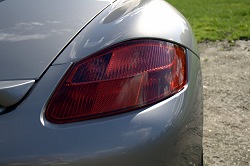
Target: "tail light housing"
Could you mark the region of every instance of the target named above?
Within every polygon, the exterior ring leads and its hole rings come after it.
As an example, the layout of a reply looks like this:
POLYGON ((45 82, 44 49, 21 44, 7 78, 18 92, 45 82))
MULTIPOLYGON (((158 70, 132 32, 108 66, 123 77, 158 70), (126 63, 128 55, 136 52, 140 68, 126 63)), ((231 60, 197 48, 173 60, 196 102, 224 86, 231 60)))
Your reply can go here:
POLYGON ((186 56, 185 49, 178 45, 164 41, 152 40, 136 40, 132 41, 128 41, 112 46, 87 57, 72 65, 61 81, 48 102, 45 113, 46 118, 53 123, 66 123, 102 117, 129 111, 158 102, 180 91, 185 85, 187 81, 186 56))

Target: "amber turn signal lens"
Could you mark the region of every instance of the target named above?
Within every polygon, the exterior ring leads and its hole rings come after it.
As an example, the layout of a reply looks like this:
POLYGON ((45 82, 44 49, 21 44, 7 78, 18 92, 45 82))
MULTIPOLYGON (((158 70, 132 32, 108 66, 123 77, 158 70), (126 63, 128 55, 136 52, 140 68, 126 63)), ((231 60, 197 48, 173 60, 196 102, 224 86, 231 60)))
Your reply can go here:
POLYGON ((85 58, 71 66, 71 67, 59 84, 52 96, 47 106, 45 113, 47 119, 54 123, 65 123, 78 121, 102 117, 129 111, 158 102, 180 91, 185 85, 187 81, 186 58, 185 49, 175 44, 167 42, 155 40, 135 40, 133 41, 128 41, 112 46, 85 58))

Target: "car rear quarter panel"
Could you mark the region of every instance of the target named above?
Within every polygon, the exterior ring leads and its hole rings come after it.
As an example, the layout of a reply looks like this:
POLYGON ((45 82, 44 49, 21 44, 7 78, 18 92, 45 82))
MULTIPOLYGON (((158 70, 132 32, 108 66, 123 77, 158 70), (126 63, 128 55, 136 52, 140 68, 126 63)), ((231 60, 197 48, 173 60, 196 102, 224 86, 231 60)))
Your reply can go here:
POLYGON ((163 0, 136 0, 130 1, 118 1, 109 7, 100 14, 91 22, 85 27, 67 47, 57 59, 54 63, 54 65, 77 61, 83 58, 109 46, 123 41, 142 38, 151 38, 165 40, 177 43, 187 48, 199 56, 197 48, 197 44, 190 26, 187 20, 174 8, 163 0))
POLYGON ((142 165, 146 166, 159 165, 195 165, 201 160, 202 146, 202 95, 200 61, 197 55, 195 40, 192 35, 191 29, 185 19, 170 6, 164 2, 156 0, 157 1, 135 1, 140 3, 132 3, 125 7, 118 1, 102 13, 86 27, 82 31, 68 46, 60 56, 35 85, 23 102, 12 111, 6 114, 0 116, 0 165, 63 165, 86 165, 91 166, 104 165, 118 165, 122 166, 133 165, 142 165), (178 93, 156 104, 130 112, 103 118, 73 123, 59 125, 48 122, 44 116, 44 111, 47 103, 58 83, 72 63, 93 53, 103 48, 121 41, 124 41, 139 38, 151 38, 169 41, 180 44, 187 49, 188 77, 188 82, 184 89, 178 93), (161 18, 157 22, 152 18, 148 18, 146 12, 152 12, 152 9, 161 18), (148 20, 153 22, 150 28, 145 25, 148 20), (160 7, 156 10, 150 8, 154 5, 160 7), (116 14, 109 16, 116 10, 118 10, 116 14), (174 17, 171 22, 167 17, 174 17), (167 23, 159 23, 167 20, 167 23))
POLYGON ((157 165, 186 165, 186 163, 196 163, 200 160, 202 149, 202 100, 200 67, 198 58, 188 50, 189 64, 189 81, 185 89, 173 96, 157 104, 127 113, 104 118, 62 125, 52 124, 45 119, 43 114, 46 103, 61 77, 70 65, 67 64, 51 67, 22 104, 12 112, 0 116, 0 129, 1 133, 0 142, 0 165, 16 164, 23 165, 34 165, 69 164, 95 166, 104 162, 110 165, 157 165))

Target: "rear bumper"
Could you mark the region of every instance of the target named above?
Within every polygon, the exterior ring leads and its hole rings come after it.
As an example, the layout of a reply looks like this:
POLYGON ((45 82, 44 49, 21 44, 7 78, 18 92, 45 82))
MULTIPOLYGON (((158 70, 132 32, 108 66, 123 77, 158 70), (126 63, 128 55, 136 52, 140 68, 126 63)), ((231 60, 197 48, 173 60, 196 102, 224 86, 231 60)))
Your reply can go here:
POLYGON ((64 72, 67 70, 70 64, 57 65, 51 67, 40 81, 35 86, 25 101, 13 111, 0 116, 0 165, 11 165, 15 164, 22 165, 86 165, 91 166, 104 165, 142 165, 146 166, 159 165, 179 165, 196 164, 201 160, 202 144, 202 92, 200 66, 199 59, 188 50, 188 63, 189 73, 187 86, 179 93, 159 103, 146 108, 118 115, 103 118, 68 124, 58 125, 49 123, 44 117, 44 108, 50 96, 64 72))

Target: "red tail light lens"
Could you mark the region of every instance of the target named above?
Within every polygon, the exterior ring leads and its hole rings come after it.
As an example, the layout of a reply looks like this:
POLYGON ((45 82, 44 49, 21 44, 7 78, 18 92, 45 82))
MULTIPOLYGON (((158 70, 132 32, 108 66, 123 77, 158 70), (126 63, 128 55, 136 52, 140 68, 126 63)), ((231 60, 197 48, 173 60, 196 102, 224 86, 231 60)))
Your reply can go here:
POLYGON ((176 93, 183 88, 186 83, 186 58, 185 49, 177 45, 172 43, 154 40, 137 40, 121 43, 113 46, 88 57, 72 65, 52 96, 46 108, 46 118, 50 121, 56 123, 65 123, 89 119, 101 117, 128 111, 157 102, 176 93))

